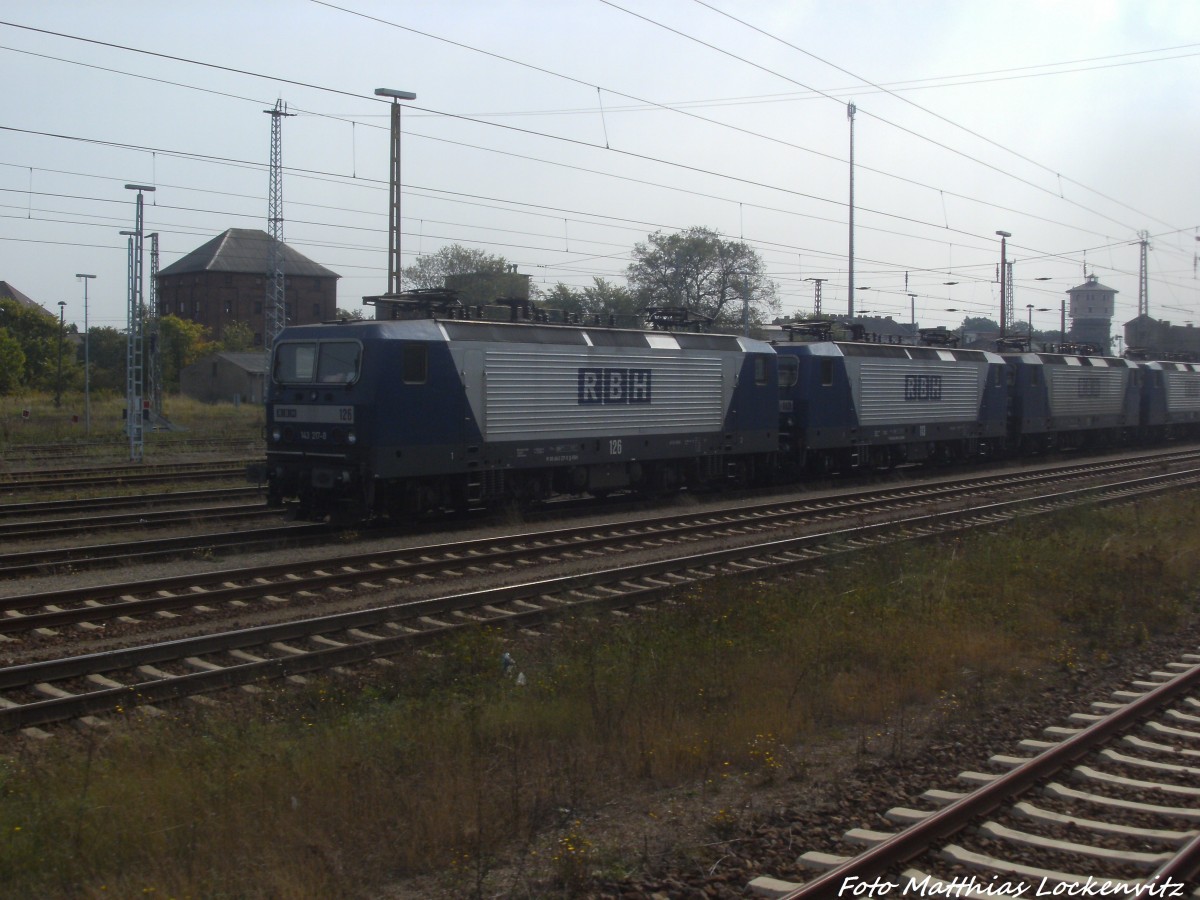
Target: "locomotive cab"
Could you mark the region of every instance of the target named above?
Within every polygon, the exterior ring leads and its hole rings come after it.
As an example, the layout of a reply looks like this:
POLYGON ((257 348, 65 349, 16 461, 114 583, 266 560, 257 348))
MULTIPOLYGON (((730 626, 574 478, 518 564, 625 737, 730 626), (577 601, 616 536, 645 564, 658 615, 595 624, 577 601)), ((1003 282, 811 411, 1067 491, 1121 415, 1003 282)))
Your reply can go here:
POLYGON ((281 506, 285 497, 296 497, 306 518, 318 510, 327 512, 333 498, 352 495, 361 483, 361 457, 357 446, 362 416, 356 403, 355 389, 360 377, 363 349, 360 340, 315 335, 302 339, 281 339, 273 350, 268 393, 268 460, 269 480, 268 503, 281 506))

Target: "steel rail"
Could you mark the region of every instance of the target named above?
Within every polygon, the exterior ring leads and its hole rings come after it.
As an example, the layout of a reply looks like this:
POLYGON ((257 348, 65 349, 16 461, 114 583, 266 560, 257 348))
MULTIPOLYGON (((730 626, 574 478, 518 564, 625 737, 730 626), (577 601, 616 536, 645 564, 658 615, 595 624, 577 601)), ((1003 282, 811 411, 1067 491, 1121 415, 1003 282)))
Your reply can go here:
POLYGON ((69 499, 19 502, 0 504, 0 518, 14 518, 49 513, 80 513, 137 506, 145 506, 177 503, 200 502, 246 496, 260 497, 263 490, 254 486, 232 488, 218 488, 143 495, 113 496, 84 499, 69 499))
MULTIPOLYGON (((1044 498, 999 502, 983 509, 927 514, 906 519, 701 553, 679 559, 663 560, 337 614, 74 657, 26 664, 0 669, 0 689, 14 689, 44 682, 74 679, 221 652, 278 643, 299 638, 364 629, 427 616, 454 614, 529 598, 585 592, 615 583, 641 595, 713 575, 723 564, 757 561, 756 574, 769 565, 786 570, 810 562, 815 547, 840 541, 843 545, 828 552, 853 553, 889 532, 908 533, 909 539, 927 539, 942 535, 955 520, 973 520, 991 527, 1001 518, 1011 518, 1016 504, 1042 507, 1032 514, 1052 512, 1044 498), (664 585, 661 576, 675 576, 681 580, 664 585), (652 586, 635 586, 633 581, 649 578, 652 586)), ((0 709, 1 732, 113 709, 128 704, 180 696, 176 682, 181 678, 194 685, 213 685, 212 690, 230 686, 232 675, 225 671, 208 682, 194 673, 0 709)), ((418 632, 317 651, 326 662, 318 668, 386 655, 385 648, 396 648, 429 632, 418 632)), ((598 606, 631 605, 639 601, 613 594, 575 600, 552 612, 545 607, 515 614, 497 610, 490 621, 519 622, 525 614, 540 617, 593 604, 598 606)), ((250 682, 268 672, 294 673, 302 656, 228 666, 250 682)), ((1084 493, 1110 492, 1114 501, 1128 498, 1129 483, 1115 491, 1110 484, 1068 492, 1061 499, 1079 500, 1084 493)), ((1136 480, 1138 485, 1154 482, 1154 492, 1176 487, 1160 475, 1136 480)), ((1200 478, 1200 471, 1192 471, 1193 480, 1200 478)))
POLYGON ((0 522, 0 537, 10 541, 43 539, 48 532, 56 537, 128 526, 160 528, 172 525, 182 525, 205 520, 225 520, 259 518, 270 516, 279 517, 283 515, 279 509, 268 508, 265 503, 152 510, 142 510, 135 512, 40 520, 35 522, 0 522))
MULTIPOLYGON (((782 896, 779 900, 826 900, 838 897, 849 878, 873 879, 925 853, 938 843, 961 831, 975 821, 1037 785, 1139 723, 1149 714, 1195 689, 1200 683, 1200 664, 1191 668, 1023 764, 858 855, 782 896)), ((1184 850, 1188 860, 1177 871, 1194 871, 1196 849, 1200 844, 1199 837, 1184 850)), ((1168 863, 1161 871, 1175 872, 1168 863)))
POLYGON ((297 523, 266 529, 213 533, 196 536, 183 536, 149 539, 118 544, 85 545, 76 547, 23 551, 0 555, 0 578, 51 571, 62 566, 76 567, 81 563, 126 563, 136 557, 173 556, 183 552, 230 546, 246 546, 277 541, 290 538, 313 537, 330 534, 330 527, 321 523, 297 523))
POLYGON ((215 605, 236 600, 252 600, 284 590, 290 593, 397 575, 407 577, 465 563, 477 566, 526 557, 529 552, 577 552, 618 540, 667 538, 711 530, 772 525, 778 520, 807 514, 817 516, 835 509, 841 518, 856 514, 855 507, 895 504, 910 505, 927 502, 947 493, 956 495, 962 492, 955 486, 903 492, 882 491, 851 501, 828 498, 802 504, 792 501, 739 507, 685 516, 658 516, 629 523, 589 525, 504 538, 490 537, 446 544, 378 551, 322 559, 316 564, 322 572, 281 584, 263 581, 268 577, 295 576, 296 563, 219 571, 97 587, 86 587, 0 599, 0 607, 11 616, 0 620, 0 634, 60 627, 85 621, 142 615, 191 607, 199 603, 215 605), (51 611, 18 616, 13 614, 42 607, 57 607, 51 611), (135 595, 154 592, 158 595, 147 599, 126 599, 135 595), (60 608, 87 601, 87 608, 60 608), (123 598, 118 602, 101 605, 102 599, 123 598), (170 594, 178 589, 189 589, 198 593, 170 594), (328 575, 326 569, 342 570, 328 575))

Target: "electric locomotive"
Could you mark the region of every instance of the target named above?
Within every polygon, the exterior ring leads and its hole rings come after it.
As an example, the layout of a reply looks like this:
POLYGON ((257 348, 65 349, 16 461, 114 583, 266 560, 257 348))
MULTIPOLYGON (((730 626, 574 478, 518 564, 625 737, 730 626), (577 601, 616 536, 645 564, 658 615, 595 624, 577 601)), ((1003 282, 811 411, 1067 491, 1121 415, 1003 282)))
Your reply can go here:
POLYGON ((1139 363, 1143 386, 1140 424, 1147 438, 1156 441, 1193 437, 1200 432, 1200 364, 1170 361, 1139 363))
POLYGON ((860 468, 887 469, 904 462, 961 461, 1003 453, 1007 440, 1007 370, 1002 356, 990 352, 943 347, 896 345, 819 340, 807 343, 780 342, 776 346, 782 391, 781 412, 782 458, 799 472, 821 474, 860 468))
POLYGON ((1127 443, 1138 436, 1141 412, 1143 370, 1138 363, 1123 358, 1055 353, 1023 352, 1003 355, 1011 370, 1011 434, 1015 449, 1023 453, 1127 443))
POLYGON ((529 502, 560 494, 603 494, 623 488, 654 492, 690 485, 745 483, 770 475, 778 446, 778 384, 771 345, 738 336, 450 318, 358 321, 289 327, 276 340, 267 393, 269 502, 298 501, 300 516, 400 516, 504 502, 529 502))

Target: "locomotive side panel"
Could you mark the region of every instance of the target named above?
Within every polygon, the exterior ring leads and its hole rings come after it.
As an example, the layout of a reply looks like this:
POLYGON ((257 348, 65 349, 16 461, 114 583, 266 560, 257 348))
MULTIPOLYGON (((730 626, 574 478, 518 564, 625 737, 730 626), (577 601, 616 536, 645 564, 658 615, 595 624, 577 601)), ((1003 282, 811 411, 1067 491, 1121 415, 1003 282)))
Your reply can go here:
POLYGON ((590 352, 585 355, 503 348, 486 350, 486 379, 482 398, 471 397, 473 408, 482 409, 481 421, 485 440, 491 442, 527 438, 532 431, 548 440, 628 434, 674 434, 720 431, 734 380, 727 373, 727 361, 713 356, 676 356, 590 352))
POLYGON ((1045 365, 1045 375, 1048 387, 1049 414, 1054 418, 1107 416, 1118 417, 1123 416, 1130 369, 1126 366, 1108 366, 1104 359, 1092 359, 1089 366, 1081 366, 1077 359, 1068 357, 1065 365, 1045 365))
POLYGON ((1165 383, 1166 407, 1169 422, 1173 424, 1200 421, 1200 364, 1165 363, 1163 374, 1165 383))

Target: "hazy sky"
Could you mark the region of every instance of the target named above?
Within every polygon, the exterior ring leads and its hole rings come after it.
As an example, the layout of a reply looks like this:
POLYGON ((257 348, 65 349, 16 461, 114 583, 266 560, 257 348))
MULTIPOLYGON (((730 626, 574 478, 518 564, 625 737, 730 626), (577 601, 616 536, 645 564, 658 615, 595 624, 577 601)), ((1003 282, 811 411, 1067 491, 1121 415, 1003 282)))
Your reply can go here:
POLYGON ((83 287, 74 274, 95 273, 89 292, 91 324, 124 327, 127 239, 136 212, 129 182, 148 184, 145 230, 159 233, 162 268, 229 227, 266 229, 271 108, 281 98, 294 115, 283 123, 285 241, 340 275, 338 305, 351 310, 387 287, 388 103, 372 96, 378 86, 416 92, 402 114, 402 263, 455 242, 504 257, 545 288, 621 279, 634 245, 653 231, 705 226, 748 243, 764 258, 788 314, 812 310, 814 278, 822 278, 824 311, 845 312, 848 276, 850 102, 854 102, 856 308, 908 319, 912 292, 921 325, 958 325, 963 311, 998 317, 999 230, 1009 231, 1018 322, 1034 304, 1034 328, 1056 329, 1064 291, 1083 282, 1085 269, 1116 290, 1118 324, 1137 314, 1140 231, 1149 232, 1150 314, 1177 322, 1200 321, 1199 243, 1200 5, 1192 0, 941 0, 898 2, 771 0, 337 0, 212 0, 204 3, 131 0, 0 0, 0 199, 0 278, 76 324, 83 325, 83 287))

